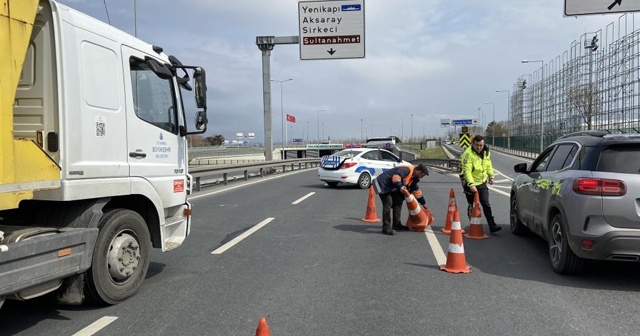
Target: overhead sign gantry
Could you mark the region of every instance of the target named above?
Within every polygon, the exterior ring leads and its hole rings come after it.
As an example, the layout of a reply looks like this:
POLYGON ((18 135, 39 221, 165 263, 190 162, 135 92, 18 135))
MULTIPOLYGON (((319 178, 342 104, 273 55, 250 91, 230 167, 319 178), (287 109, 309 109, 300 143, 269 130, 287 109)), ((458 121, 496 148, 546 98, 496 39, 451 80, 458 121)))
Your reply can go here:
POLYGON ((275 45, 286 44, 300 44, 300 60, 365 58, 364 13, 364 0, 335 0, 333 1, 302 1, 298 2, 299 16, 299 36, 256 36, 256 44, 262 53, 263 104, 264 108, 264 127, 265 161, 273 161, 271 125, 271 82, 270 55, 275 45))

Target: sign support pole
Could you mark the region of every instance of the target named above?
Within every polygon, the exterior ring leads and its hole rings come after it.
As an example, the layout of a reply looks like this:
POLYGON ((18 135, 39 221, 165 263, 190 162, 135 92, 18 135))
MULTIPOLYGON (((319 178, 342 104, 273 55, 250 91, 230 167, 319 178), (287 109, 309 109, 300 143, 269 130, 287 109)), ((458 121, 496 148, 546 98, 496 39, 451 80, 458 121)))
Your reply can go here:
POLYGON ((271 82, 270 59, 271 52, 276 44, 299 44, 299 36, 284 36, 280 37, 270 36, 256 36, 256 44, 262 52, 262 66, 263 88, 264 123, 264 135, 265 161, 273 161, 272 129, 271 96, 271 82))

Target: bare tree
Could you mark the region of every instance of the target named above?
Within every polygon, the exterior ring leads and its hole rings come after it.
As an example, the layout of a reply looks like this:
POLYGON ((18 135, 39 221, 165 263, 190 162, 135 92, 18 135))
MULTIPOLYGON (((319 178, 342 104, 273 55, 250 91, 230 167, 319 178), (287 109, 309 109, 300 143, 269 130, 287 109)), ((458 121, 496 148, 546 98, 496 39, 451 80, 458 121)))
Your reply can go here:
POLYGON ((570 104, 587 125, 588 130, 592 129, 592 117, 601 111, 601 100, 599 97, 599 90, 595 84, 585 84, 583 85, 575 86, 569 90, 567 99, 570 104))
POLYGON ((505 121, 500 121, 498 122, 490 122, 486 130, 486 133, 487 137, 494 136, 498 137, 507 136, 509 135, 508 123, 505 121))

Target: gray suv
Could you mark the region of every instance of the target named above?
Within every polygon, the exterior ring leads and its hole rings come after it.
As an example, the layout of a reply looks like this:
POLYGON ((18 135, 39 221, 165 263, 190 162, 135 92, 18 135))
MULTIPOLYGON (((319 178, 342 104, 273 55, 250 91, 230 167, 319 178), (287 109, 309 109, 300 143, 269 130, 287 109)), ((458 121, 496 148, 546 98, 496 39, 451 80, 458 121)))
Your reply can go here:
POLYGON ((525 162, 514 166, 515 173, 520 173, 512 184, 510 202, 510 230, 517 235, 524 235, 532 231, 547 241, 551 265, 554 271, 561 274, 574 274, 580 271, 586 259, 597 260, 640 261, 640 134, 610 134, 600 131, 586 131, 566 135, 558 139, 543 151, 528 168, 525 162))

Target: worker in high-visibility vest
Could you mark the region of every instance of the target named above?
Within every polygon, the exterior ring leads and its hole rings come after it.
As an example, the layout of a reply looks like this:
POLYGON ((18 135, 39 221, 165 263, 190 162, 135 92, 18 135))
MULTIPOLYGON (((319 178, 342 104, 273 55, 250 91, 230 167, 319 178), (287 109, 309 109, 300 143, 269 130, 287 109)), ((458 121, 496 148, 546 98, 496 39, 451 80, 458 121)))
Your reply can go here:
POLYGON ((483 212, 488 222, 490 233, 499 232, 502 228, 496 224, 489 201, 489 190, 487 184, 493 185, 494 179, 494 172, 491 161, 489 149, 485 144, 484 137, 480 135, 476 135, 473 139, 470 147, 461 155, 461 178, 465 195, 468 202, 468 216, 471 217, 471 211, 474 200, 474 193, 478 193, 483 212))

